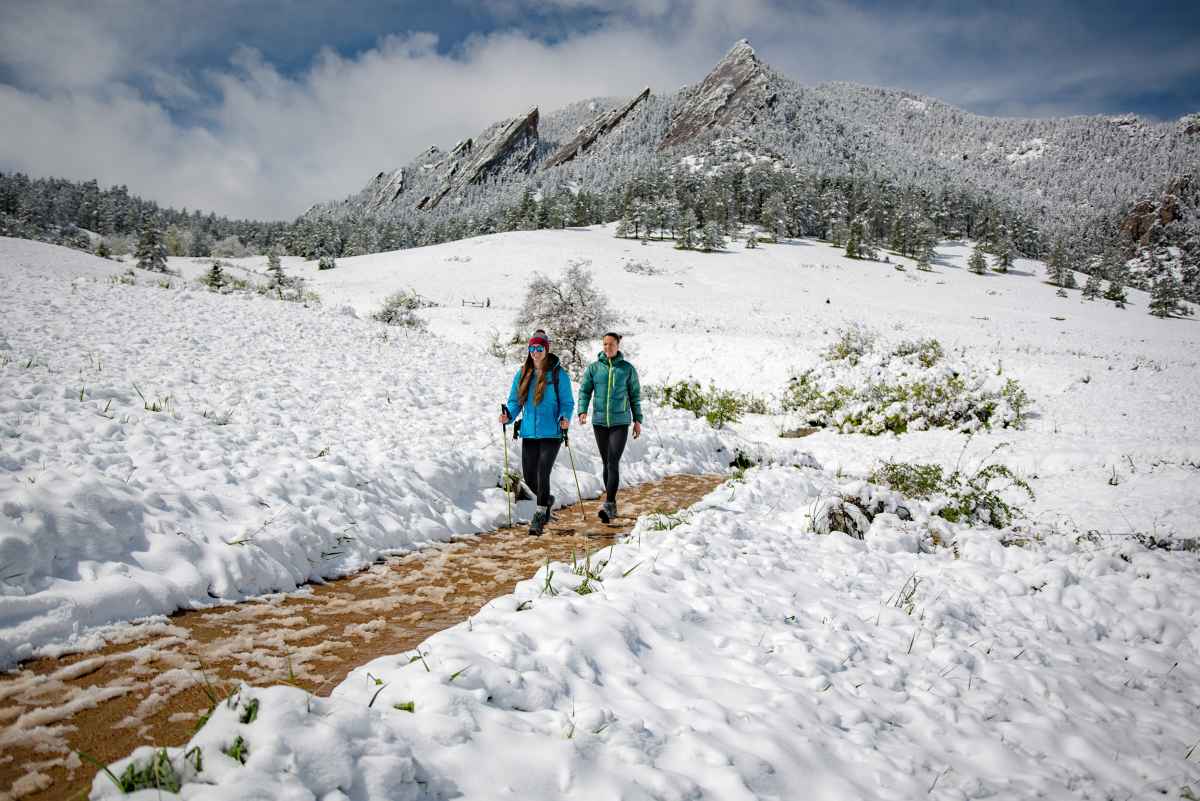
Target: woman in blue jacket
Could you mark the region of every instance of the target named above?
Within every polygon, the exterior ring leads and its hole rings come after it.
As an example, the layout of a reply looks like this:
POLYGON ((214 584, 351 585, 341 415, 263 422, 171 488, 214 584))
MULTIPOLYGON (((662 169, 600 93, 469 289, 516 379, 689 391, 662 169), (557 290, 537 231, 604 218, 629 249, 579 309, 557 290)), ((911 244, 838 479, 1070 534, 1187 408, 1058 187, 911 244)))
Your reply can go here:
POLYGON ((537 508, 529 527, 529 535, 540 535, 548 519, 554 499, 550 492, 550 477, 562 440, 563 433, 568 427, 574 408, 574 403, 569 374, 560 366, 558 357, 550 352, 550 342, 545 332, 539 329, 529 340, 527 357, 524 364, 514 377, 505 409, 500 416, 500 423, 505 424, 520 417, 519 432, 522 439, 522 468, 524 481, 536 495, 537 508))

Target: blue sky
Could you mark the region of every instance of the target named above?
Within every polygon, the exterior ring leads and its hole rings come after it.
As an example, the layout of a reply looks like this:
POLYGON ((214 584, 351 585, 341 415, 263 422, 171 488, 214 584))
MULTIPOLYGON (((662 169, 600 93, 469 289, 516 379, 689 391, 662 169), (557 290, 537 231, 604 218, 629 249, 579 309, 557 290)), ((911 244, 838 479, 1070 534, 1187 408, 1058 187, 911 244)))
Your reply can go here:
POLYGON ((355 192, 374 171, 404 163, 430 144, 446 145, 535 104, 547 110, 594 95, 630 95, 646 85, 663 92, 700 79, 738 38, 748 37, 764 61, 802 83, 843 80, 920 92, 980 114, 1032 117, 1133 112, 1161 120, 1200 110, 1200 3, 1015 2, 978 5, 930 0, 908 3, 825 0, 801 3, 744 0, 553 0, 306 2, 295 0, 147 0, 5 0, 0 9, 0 169, 118 182, 164 202, 254 217, 292 217, 314 202, 355 192))

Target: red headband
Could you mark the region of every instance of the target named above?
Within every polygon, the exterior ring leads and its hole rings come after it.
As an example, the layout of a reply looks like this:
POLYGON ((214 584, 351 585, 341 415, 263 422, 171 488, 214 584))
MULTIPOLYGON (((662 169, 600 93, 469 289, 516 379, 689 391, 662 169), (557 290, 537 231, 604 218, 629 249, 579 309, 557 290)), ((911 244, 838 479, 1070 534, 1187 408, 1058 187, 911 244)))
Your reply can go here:
POLYGON ((543 336, 536 336, 531 337, 528 344, 531 345, 541 345, 549 349, 549 339, 543 336))

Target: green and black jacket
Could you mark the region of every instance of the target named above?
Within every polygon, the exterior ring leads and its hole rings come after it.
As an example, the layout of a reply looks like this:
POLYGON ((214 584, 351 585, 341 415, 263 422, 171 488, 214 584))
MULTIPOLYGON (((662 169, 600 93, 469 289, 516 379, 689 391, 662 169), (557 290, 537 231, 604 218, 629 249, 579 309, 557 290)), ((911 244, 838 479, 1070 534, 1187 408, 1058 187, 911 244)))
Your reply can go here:
POLYGON ((620 426, 643 421, 641 406, 640 385, 636 369, 618 352, 611 360, 601 351, 596 361, 588 366, 581 381, 579 397, 579 413, 586 412, 593 399, 592 424, 602 426, 620 426))

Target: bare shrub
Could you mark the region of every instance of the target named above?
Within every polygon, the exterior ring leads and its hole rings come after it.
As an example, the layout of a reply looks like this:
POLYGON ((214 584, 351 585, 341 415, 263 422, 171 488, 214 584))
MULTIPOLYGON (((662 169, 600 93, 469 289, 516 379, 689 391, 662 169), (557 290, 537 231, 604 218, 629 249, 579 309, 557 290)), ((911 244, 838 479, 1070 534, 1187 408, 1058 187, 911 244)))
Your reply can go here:
POLYGON ((537 272, 533 277, 516 321, 518 327, 523 333, 538 328, 546 329, 553 343, 553 349, 568 369, 575 373, 586 364, 588 343, 599 338, 607 331, 615 328, 618 320, 603 292, 594 285, 592 273, 587 268, 589 261, 576 259, 569 262, 558 282, 537 272))

